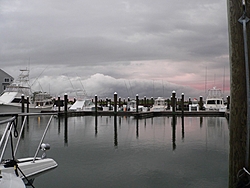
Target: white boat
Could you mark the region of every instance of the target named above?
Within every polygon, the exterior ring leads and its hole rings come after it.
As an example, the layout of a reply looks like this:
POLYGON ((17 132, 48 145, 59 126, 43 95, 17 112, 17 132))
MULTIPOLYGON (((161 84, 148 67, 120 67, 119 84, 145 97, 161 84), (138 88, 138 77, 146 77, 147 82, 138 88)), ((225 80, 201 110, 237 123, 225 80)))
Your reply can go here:
MULTIPOLYGON (((128 110, 126 111, 136 112, 136 100, 135 100, 131 99, 133 100, 128 101, 126 109, 128 110)), ((138 105, 138 110, 139 112, 144 111, 144 106, 140 105, 138 105)))
POLYGON ((204 106, 206 111, 220 111, 225 112, 227 108, 227 107, 224 103, 224 102, 221 90, 216 88, 217 87, 213 87, 213 88, 208 90, 208 95, 205 102, 204 106))
POLYGON ((80 100, 76 100, 74 104, 68 109, 71 111, 94 111, 95 109, 95 105, 92 101, 91 99, 84 99, 80 100))
POLYGON ((3 188, 24 188, 26 187, 24 182, 23 181, 20 177, 18 177, 12 173, 1 173, 0 182, 0 187, 3 188))
POLYGON ((39 93, 35 93, 33 97, 33 100, 31 104, 30 108, 33 108, 41 110, 51 109, 52 108, 54 103, 53 102, 53 98, 49 93, 45 92, 37 92, 39 93))
POLYGON ((189 111, 199 111, 199 103, 197 99, 195 97, 191 102, 191 104, 189 104, 189 111))
POLYGON ((26 115, 20 129, 20 133, 16 133, 19 128, 17 128, 16 119, 18 117, 13 117, 6 120, 0 121, 0 124, 7 124, 3 134, 0 141, 1 154, 0 159, 1 164, 0 165, 0 170, 1 174, 0 179, 0 188, 7 188, 5 187, 14 188, 19 188, 26 187, 23 185, 31 185, 36 177, 57 167, 59 165, 51 158, 46 158, 46 150, 50 149, 50 145, 42 143, 45 137, 46 133, 48 129, 53 116, 52 115, 50 119, 41 138, 40 142, 34 156, 32 157, 16 158, 16 153, 18 149, 19 144, 27 117, 26 115), (11 155, 9 159, 2 159, 6 155, 5 153, 7 146, 11 145, 11 155), (40 149, 43 153, 41 157, 37 157, 39 152, 40 149), (9 145, 8 142, 12 142, 9 145))
POLYGON ((153 106, 150 110, 151 111, 166 111, 167 107, 167 105, 165 99, 162 97, 157 97, 159 98, 155 99, 153 106))
POLYGON ((6 87, 6 88, 0 96, 0 112, 21 112, 22 102, 22 96, 24 96, 25 110, 26 111, 27 104, 29 104, 29 111, 32 112, 41 112, 41 110, 50 109, 51 109, 53 105, 52 102, 53 100, 51 96, 50 98, 48 93, 40 92, 37 93, 33 95, 31 91, 31 89, 28 82, 29 82, 28 77, 29 79, 29 71, 28 69, 19 70, 21 71, 21 73, 18 78, 16 83, 13 83, 7 86, 6 87), (29 97, 29 100, 27 100, 27 97, 29 97))

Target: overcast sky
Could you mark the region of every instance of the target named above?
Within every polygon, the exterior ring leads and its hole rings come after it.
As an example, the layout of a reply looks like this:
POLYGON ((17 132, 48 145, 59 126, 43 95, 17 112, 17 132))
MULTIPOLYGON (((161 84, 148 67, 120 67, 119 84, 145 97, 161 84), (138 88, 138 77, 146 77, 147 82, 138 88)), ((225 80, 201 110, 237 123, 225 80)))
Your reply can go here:
POLYGON ((205 96, 205 89, 215 86, 224 90, 228 95, 229 87, 229 59, 227 9, 226 0, 120 0, 73 0, 69 1, 51 0, 0 0, 0 37, 1 42, 0 49, 0 68, 16 78, 19 73, 19 69, 27 67, 30 71, 30 79, 33 89, 48 91, 54 95, 69 93, 84 89, 92 97, 96 94, 101 97, 110 96, 116 91, 120 97, 134 97, 137 93, 141 96, 154 97, 160 96, 169 97, 172 91, 176 91, 178 97, 183 93, 191 97, 205 96))

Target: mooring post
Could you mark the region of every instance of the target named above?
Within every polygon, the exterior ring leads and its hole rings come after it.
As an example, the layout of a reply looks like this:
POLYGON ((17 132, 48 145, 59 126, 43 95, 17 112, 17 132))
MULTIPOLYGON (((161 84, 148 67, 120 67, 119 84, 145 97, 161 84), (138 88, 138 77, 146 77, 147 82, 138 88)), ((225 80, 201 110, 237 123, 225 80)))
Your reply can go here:
POLYGON ((247 79, 245 61, 248 57, 249 60, 250 35, 245 38, 249 40, 244 40, 244 27, 245 25, 249 34, 250 28, 250 24, 244 25, 248 16, 244 15, 244 9, 248 11, 247 15, 249 15, 250 9, 250 1, 245 5, 245 0, 241 1, 227 0, 228 8, 228 18, 229 40, 229 54, 231 79, 230 90, 230 118, 229 122, 230 124, 229 128, 230 134, 230 143, 229 166, 229 188, 233 188, 237 186, 238 182, 238 174, 245 166, 249 170, 247 166, 248 162, 249 152, 247 155, 247 142, 250 143, 247 139, 247 120, 247 109, 249 104, 247 104, 247 84, 246 84, 249 79, 247 79), (245 46, 247 43, 248 49, 245 50, 245 46), (248 52, 247 56, 244 55, 248 52))
POLYGON ((139 109, 138 111, 139 101, 139 95, 137 93, 136 98, 136 113, 138 113, 139 109))
POLYGON ((151 97, 151 104, 153 107, 154 103, 154 99, 155 98, 151 97))
POLYGON ((119 97, 118 100, 118 107, 121 108, 121 97, 119 97))
POLYGON ((117 111, 117 93, 115 91, 114 96, 114 112, 116 115, 117 111))
POLYGON ((27 96, 27 107, 26 112, 29 113, 29 96, 27 96))
POLYGON ((203 98, 204 97, 200 96, 199 105, 199 110, 202 110, 203 108, 203 98))
POLYGON ((172 103, 171 101, 172 107, 172 112, 175 112, 176 110, 176 93, 174 90, 172 93, 172 103))
POLYGON ((97 110, 98 112, 97 105, 98 99, 96 94, 95 96, 95 102, 94 100, 95 104, 95 115, 97 115, 97 110))
POLYGON ((25 111, 25 101, 24 94, 22 94, 21 97, 21 112, 24 113, 25 111))
POLYGON ((64 113, 67 113, 68 107, 68 97, 67 93, 65 93, 64 98, 64 113))
POLYGON ((230 96, 227 96, 227 110, 231 109, 230 108, 230 96))
POLYGON ((144 107, 148 106, 147 105, 147 100, 145 95, 144 97, 144 107))
POLYGON ((184 93, 182 93, 181 98, 181 106, 182 118, 184 115, 184 93))
POLYGON ((58 95, 58 99, 57 103, 58 107, 58 113, 60 113, 60 108, 61 104, 59 103, 61 103, 60 99, 60 95, 58 95))

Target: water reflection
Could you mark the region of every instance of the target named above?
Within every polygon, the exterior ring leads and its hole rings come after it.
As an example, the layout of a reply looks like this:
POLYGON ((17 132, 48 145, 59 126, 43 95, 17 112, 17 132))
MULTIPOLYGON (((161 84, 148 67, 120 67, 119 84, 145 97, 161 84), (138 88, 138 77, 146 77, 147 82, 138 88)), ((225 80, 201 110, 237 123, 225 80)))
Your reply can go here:
POLYGON ((65 115, 64 122, 64 142, 65 146, 68 146, 68 119, 67 115, 65 115))
POLYGON ((176 117, 177 116, 173 115, 171 124, 172 126, 172 146, 173 152, 176 148, 176 117))
POLYGON ((117 126, 117 117, 115 114, 114 119, 114 146, 117 147, 118 145, 118 139, 117 126))
MULTIPOLYGON (((51 144, 51 149, 48 153, 48 156, 53 158, 60 164, 56 170, 49 173, 36 179, 35 184, 36 187, 54 187, 56 182, 56 187, 92 187, 127 187, 128 183, 132 187, 185 187, 189 188, 194 187, 227 187, 228 161, 228 123, 226 119, 222 117, 158 117, 143 119, 135 119, 132 117, 124 117, 114 116, 110 117, 92 116, 80 117, 54 118, 44 142, 51 144)), ((19 156, 28 156, 33 155, 32 151, 36 148, 41 136, 48 121, 49 117, 31 117, 29 127, 25 129, 25 138, 21 140, 19 156)), ((0 127, 0 135, 5 129, 0 127)))
POLYGON ((136 137, 138 140, 139 136, 139 119, 136 119, 136 137))
POLYGON ((184 125, 184 116, 181 117, 182 127, 182 140, 184 141, 185 134, 184 125))
POLYGON ((98 116, 95 116, 95 136, 97 136, 98 132, 98 116))
MULTIPOLYGON (((217 136, 218 137, 225 137, 225 124, 229 124, 225 118, 215 117, 178 117, 174 115, 170 117, 160 117, 145 119, 136 119, 132 117, 119 117, 121 116, 103 117, 105 118, 99 116, 75 118, 65 116, 64 118, 53 118, 57 125, 57 134, 60 135, 61 133, 61 128, 63 125, 64 131, 64 146, 68 146, 69 139, 73 139, 69 136, 69 132, 72 126, 72 119, 74 122, 75 126, 80 126, 79 129, 83 129, 84 132, 88 131, 91 126, 91 123, 94 119, 93 127, 95 137, 97 138, 98 134, 102 134, 106 132, 104 127, 108 130, 110 125, 113 126, 113 141, 114 147, 118 148, 118 124, 119 126, 119 133, 127 129, 129 131, 134 128, 135 134, 135 139, 142 140, 152 137, 152 134, 155 134, 155 140, 160 134, 160 132, 167 137, 171 131, 171 137, 172 149, 174 152, 177 148, 177 145, 181 143, 178 142, 179 138, 184 144, 186 137, 186 132, 189 131, 189 140, 192 135, 192 127, 196 124, 198 124, 200 129, 203 130, 201 133, 202 135, 204 131, 204 136, 207 144, 209 138, 217 136), (168 125, 171 125, 171 129, 169 131, 168 125), (140 126, 140 123, 144 125, 145 126, 140 126), (147 126, 148 122, 151 126, 147 126), (204 123, 204 119, 206 120, 204 123)), ((48 119, 42 116, 40 117, 32 118, 32 125, 36 124, 39 128, 48 119)), ((25 134, 29 135, 29 131, 30 123, 27 123, 22 138, 25 138, 25 134)))

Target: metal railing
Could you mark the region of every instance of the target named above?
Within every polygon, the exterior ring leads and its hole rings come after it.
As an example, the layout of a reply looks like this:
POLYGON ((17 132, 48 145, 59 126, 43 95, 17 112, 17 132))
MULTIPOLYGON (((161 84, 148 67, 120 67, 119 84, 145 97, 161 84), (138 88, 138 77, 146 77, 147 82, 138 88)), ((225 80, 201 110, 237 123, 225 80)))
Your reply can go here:
MULTIPOLYGON (((3 134, 0 141, 0 148, 2 148, 1 154, 0 157, 0 163, 3 159, 3 157, 5 153, 7 145, 9 140, 12 139, 12 130, 14 133, 14 135, 17 139, 13 153, 14 157, 16 154, 21 138, 27 119, 27 115, 24 116, 23 121, 19 132, 17 135, 17 126, 16 121, 18 117, 17 115, 15 116, 14 116, 5 120, 0 121, 0 125, 8 123, 7 124, 6 126, 3 134)), ((47 132, 53 117, 53 115, 52 114, 47 124, 43 134, 41 138, 38 146, 33 158, 33 162, 35 162, 35 158, 36 160, 38 154, 47 132)))

